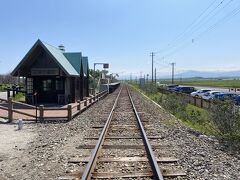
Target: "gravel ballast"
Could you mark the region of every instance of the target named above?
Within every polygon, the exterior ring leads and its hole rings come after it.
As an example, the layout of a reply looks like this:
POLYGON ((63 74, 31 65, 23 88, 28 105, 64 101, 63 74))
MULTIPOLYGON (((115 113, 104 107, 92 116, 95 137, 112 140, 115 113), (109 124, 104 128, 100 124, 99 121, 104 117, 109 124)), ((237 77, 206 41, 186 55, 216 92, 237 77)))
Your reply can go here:
POLYGON ((159 149, 155 150, 155 155, 169 156, 173 156, 179 159, 178 164, 181 169, 186 172, 187 176, 178 179, 220 179, 218 180, 227 179, 240 179, 240 158, 239 151, 232 152, 226 151, 224 147, 219 142, 216 138, 203 135, 191 129, 184 127, 177 118, 167 112, 162 108, 155 105, 149 100, 142 96, 140 93, 133 90, 133 99, 137 106, 138 111, 148 112, 151 116, 147 115, 149 121, 151 125, 155 127, 156 131, 151 130, 150 132, 146 130, 149 134, 147 135, 160 135, 161 139, 156 140, 158 144, 167 144, 171 145, 171 148, 167 150, 166 149, 160 150, 159 149))
MULTIPOLYGON (((31 130, 31 138, 26 138, 24 144, 24 148, 16 149, 10 152, 15 154, 11 156, 5 154, 4 158, 0 161, 0 180, 31 179, 37 180, 44 179, 58 179, 58 177, 67 175, 73 172, 83 170, 86 163, 71 164, 67 162, 72 158, 87 157, 91 154, 91 149, 79 149, 78 145, 96 144, 96 140, 87 140, 84 138, 98 136, 101 132, 101 128, 91 128, 94 126, 102 126, 106 121, 118 91, 118 90, 92 106, 70 122, 62 123, 28 124, 26 128, 31 130)), ((164 110, 158 107, 138 93, 134 91, 133 95, 133 99, 139 112, 145 112, 139 115, 148 120, 142 124, 146 127, 147 135, 162 137, 158 139, 150 140, 151 144, 161 144, 171 149, 159 149, 153 150, 156 156, 165 156, 177 158, 179 161, 173 165, 158 164, 165 169, 174 167, 185 172, 188 176, 176 178, 175 179, 240 179, 240 156, 236 153, 225 151, 217 139, 196 133, 192 130, 185 127, 173 116, 164 110)), ((116 150, 121 155, 127 154, 127 151, 123 151, 116 150)), ((137 154, 145 154, 140 149, 137 154)), ((128 115, 122 116, 127 121, 128 115)), ((106 155, 109 150, 105 150, 106 155)), ((117 112, 121 112, 120 108, 117 112)), ((26 130, 23 129, 21 133, 26 130)))

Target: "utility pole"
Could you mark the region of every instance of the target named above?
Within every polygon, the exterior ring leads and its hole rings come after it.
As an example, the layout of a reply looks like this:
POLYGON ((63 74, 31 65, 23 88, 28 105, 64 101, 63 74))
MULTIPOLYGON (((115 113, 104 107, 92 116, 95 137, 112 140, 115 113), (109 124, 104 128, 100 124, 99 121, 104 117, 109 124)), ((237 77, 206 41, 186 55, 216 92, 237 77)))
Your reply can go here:
POLYGON ((174 66, 177 64, 173 62, 174 63, 170 63, 170 64, 172 67, 172 84, 174 84, 174 66))
POLYGON ((156 67, 155 69, 155 86, 156 84, 156 67))
POLYGON ((155 55, 155 53, 153 52, 151 52, 150 55, 152 58, 152 84, 153 82, 153 76, 154 78, 153 71, 153 58, 155 55))

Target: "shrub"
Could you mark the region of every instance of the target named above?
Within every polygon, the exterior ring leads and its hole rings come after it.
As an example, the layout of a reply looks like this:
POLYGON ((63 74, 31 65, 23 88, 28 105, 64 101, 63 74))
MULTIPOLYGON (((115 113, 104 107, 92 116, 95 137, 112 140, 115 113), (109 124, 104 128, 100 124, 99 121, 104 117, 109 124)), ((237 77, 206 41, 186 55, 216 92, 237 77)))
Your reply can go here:
POLYGON ((150 94, 154 93, 157 93, 158 91, 156 85, 152 83, 148 83, 146 84, 142 87, 142 91, 143 90, 147 93, 152 93, 150 94))
POLYGON ((192 109, 188 114, 188 120, 189 120, 195 123, 200 123, 205 120, 202 119, 202 117, 201 112, 198 110, 196 110, 192 109))
POLYGON ((162 104, 163 107, 171 112, 171 113, 180 115, 181 116, 185 116, 185 113, 187 104, 185 100, 181 97, 177 96, 174 94, 169 94, 169 95, 161 97, 159 103, 162 104))
POLYGON ((216 102, 212 105, 210 109, 211 115, 211 120, 215 126, 218 130, 220 134, 222 134, 224 137, 231 138, 238 136, 239 136, 240 132, 240 122, 239 107, 235 105, 230 101, 224 101, 222 102, 216 102))
POLYGON ((14 98, 13 99, 13 100, 18 101, 25 101, 25 94, 23 93, 19 93, 17 94, 16 94, 14 98))

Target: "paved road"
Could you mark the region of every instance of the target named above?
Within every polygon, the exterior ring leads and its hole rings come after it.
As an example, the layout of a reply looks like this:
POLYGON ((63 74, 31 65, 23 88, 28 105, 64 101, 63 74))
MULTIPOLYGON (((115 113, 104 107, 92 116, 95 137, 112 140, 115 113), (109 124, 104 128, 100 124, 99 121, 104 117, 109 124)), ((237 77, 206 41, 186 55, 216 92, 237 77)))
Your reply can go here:
POLYGON ((7 99, 7 92, 0 92, 0 98, 3 99, 7 99))

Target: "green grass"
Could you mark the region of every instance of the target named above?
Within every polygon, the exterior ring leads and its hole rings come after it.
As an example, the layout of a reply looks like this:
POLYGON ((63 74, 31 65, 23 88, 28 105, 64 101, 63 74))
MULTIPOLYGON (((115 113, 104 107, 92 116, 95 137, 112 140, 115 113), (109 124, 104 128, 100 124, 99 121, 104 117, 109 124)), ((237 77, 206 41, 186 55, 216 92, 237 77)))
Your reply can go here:
POLYGON ((181 119, 181 117, 179 118, 183 121, 181 122, 186 126, 196 130, 204 134, 209 135, 218 135, 218 133, 215 129, 213 125, 210 121, 210 119, 208 111, 192 105, 190 104, 188 104, 186 110, 187 116, 190 117, 192 116, 190 119, 181 119), (194 113, 193 112, 198 115, 199 116, 195 117, 191 115, 194 114, 194 113), (196 118, 198 119, 196 120, 195 118, 196 118), (200 112, 198 113, 195 112, 200 112))
MULTIPOLYGON (((138 90, 159 104, 176 117, 180 120, 179 122, 184 126, 185 126, 206 135, 212 135, 220 138, 223 139, 232 141, 233 140, 240 140, 240 131, 236 130, 236 128, 240 127, 240 120, 236 119, 237 123, 238 122, 238 126, 236 123, 235 130, 233 126, 233 128, 230 134, 223 133, 221 129, 222 126, 219 127, 219 122, 216 123, 213 118, 214 118, 213 115, 221 116, 226 119, 225 115, 226 111, 220 111, 224 113, 221 115, 219 115, 219 112, 214 112, 207 109, 203 109, 187 103, 187 102, 182 100, 181 97, 179 97, 173 94, 162 94, 159 92, 154 90, 154 88, 149 88, 143 87, 143 89, 141 88, 136 84, 130 84, 137 90, 138 90), (162 99, 160 98, 163 97, 162 99)), ((175 121, 176 122, 173 117, 172 121, 171 119, 166 119, 165 124, 174 124, 173 121, 175 121)), ((226 125, 227 128, 229 126, 227 125, 226 125)))
POLYGON ((25 94, 23 93, 18 93, 18 95, 17 93, 13 99, 15 101, 24 102, 25 100, 25 94))
MULTIPOLYGON (((217 131, 215 130, 213 125, 211 124, 209 114, 207 110, 196 107, 190 104, 187 104, 186 110, 183 114, 183 112, 175 114, 174 114, 179 120, 180 118, 181 124, 182 124, 187 127, 191 128, 197 131, 207 135, 218 135, 217 131)), ((165 94, 163 94, 159 92, 155 93, 152 93, 144 91, 137 85, 135 84, 131 84, 134 88, 138 90, 156 102, 159 102, 159 100, 161 97, 162 96, 168 96, 165 94)))
POLYGON ((7 91, 4 89, 11 86, 8 84, 0 84, 0 92, 7 91))
MULTIPOLYGON (((234 88, 240 88, 240 80, 232 80, 210 79, 209 80, 203 79, 183 79, 181 80, 175 80, 174 83, 177 84, 185 85, 198 86, 204 86, 217 87, 234 88)), ((166 84, 171 83, 171 80, 160 80, 158 81, 162 84, 166 84)))

